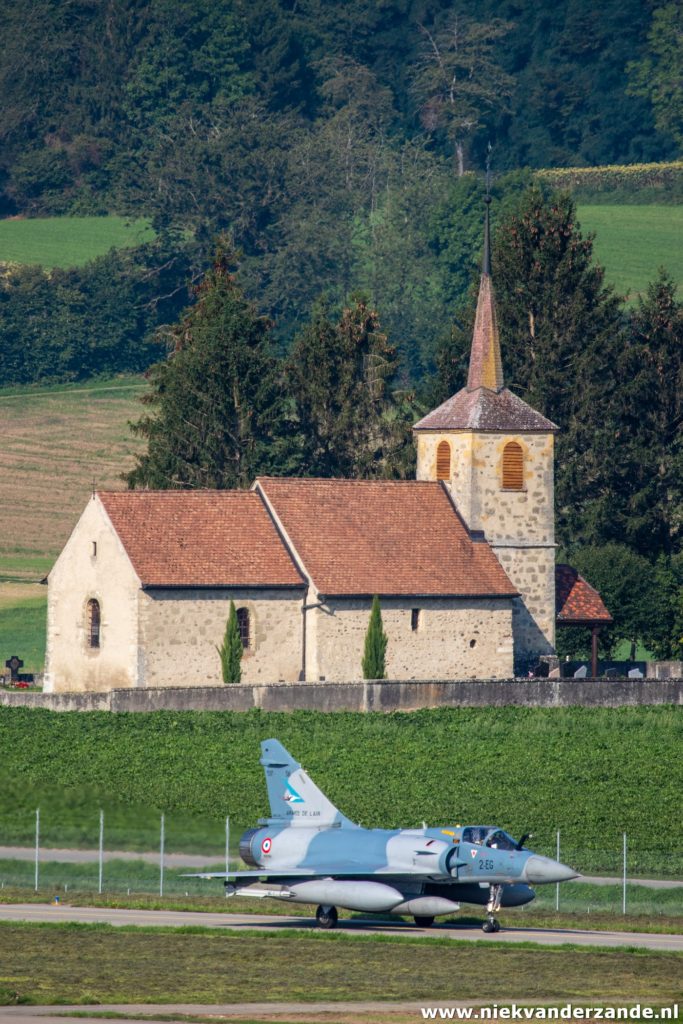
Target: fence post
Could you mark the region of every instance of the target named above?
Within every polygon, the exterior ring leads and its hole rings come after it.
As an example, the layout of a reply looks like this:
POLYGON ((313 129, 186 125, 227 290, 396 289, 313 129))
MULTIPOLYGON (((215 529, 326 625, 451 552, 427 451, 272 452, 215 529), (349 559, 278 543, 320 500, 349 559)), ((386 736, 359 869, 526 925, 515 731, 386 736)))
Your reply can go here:
POLYGON ((622 910, 623 915, 626 915, 626 895, 627 873, 627 835, 624 831, 623 836, 623 887, 622 910))
POLYGON ((162 812, 161 818, 160 831, 160 897, 163 897, 164 864, 165 825, 165 816, 162 812))
POLYGON ((40 832, 40 810, 38 807, 36 810, 35 837, 35 874, 34 889, 37 893, 39 882, 39 854, 40 832))
MULTIPOLYGON (((556 859, 559 863, 560 859, 560 831, 558 828, 557 832, 556 855, 556 859)), ((559 883, 556 883, 556 912, 559 912, 560 886, 559 883)))
POLYGON ((98 891, 101 895, 103 886, 103 855, 104 833, 104 814, 103 809, 100 809, 99 849, 99 876, 98 891))
POLYGON ((229 816, 227 815, 225 825, 225 864, 226 874, 229 873, 230 868, 229 861, 230 821, 229 816))

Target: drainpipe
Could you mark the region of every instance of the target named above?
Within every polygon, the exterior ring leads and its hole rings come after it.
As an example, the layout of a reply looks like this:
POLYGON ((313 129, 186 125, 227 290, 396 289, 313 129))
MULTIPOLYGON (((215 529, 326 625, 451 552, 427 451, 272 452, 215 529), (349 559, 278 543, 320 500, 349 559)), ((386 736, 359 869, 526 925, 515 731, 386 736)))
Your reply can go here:
POLYGON ((307 621, 306 612, 311 609, 319 608, 323 606, 325 602, 321 600, 316 603, 307 604, 307 600, 309 589, 307 588, 305 592, 302 607, 302 667, 299 676, 299 681, 306 682, 306 664, 307 642, 307 621))

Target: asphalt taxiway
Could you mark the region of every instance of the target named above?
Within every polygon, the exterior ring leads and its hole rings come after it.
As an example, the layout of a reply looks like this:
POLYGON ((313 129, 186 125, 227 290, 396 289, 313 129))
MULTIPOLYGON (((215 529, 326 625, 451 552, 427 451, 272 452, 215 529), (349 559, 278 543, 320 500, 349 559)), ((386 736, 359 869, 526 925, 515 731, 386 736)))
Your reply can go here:
MULTIPOLYGON (((318 931, 313 918, 274 915, 101 908, 38 904, 0 904, 0 920, 9 921, 102 923, 116 926, 177 927, 189 926, 233 930, 289 931, 299 929, 318 931)), ((436 925, 428 929, 420 929, 405 921, 390 922, 355 919, 340 921, 338 930, 349 935, 401 935, 446 938, 455 941, 482 941, 502 943, 532 942, 541 945, 560 945, 570 943, 582 946, 621 948, 625 947, 683 953, 683 935, 573 929, 507 928, 497 933, 483 933, 479 927, 451 922, 436 925)))

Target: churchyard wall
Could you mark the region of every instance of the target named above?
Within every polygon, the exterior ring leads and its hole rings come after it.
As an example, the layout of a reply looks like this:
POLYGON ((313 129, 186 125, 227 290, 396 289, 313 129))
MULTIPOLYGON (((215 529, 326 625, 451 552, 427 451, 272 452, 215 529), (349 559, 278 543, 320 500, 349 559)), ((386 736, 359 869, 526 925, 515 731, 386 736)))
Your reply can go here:
POLYGON ((309 710, 328 712, 410 711, 422 708, 508 706, 537 707, 611 707, 666 704, 683 706, 683 679, 646 679, 592 680, 587 679, 479 680, 445 681, 441 680, 279 684, 194 687, 169 687, 113 690, 108 693, 73 693, 45 694, 0 690, 0 706, 20 706, 62 711, 149 712, 163 710, 188 711, 247 711, 253 708, 282 712, 309 710))

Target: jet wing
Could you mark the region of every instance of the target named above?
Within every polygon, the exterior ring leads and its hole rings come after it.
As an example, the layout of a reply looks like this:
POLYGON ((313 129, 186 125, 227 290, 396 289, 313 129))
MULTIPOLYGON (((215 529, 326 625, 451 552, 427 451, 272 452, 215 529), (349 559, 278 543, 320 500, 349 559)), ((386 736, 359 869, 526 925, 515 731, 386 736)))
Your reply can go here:
POLYGON ((261 879, 296 878, 309 878, 313 879, 331 877, 367 878, 372 877, 395 878, 408 878, 418 876, 432 877, 436 873, 432 870, 416 868, 392 868, 386 865, 381 866, 350 862, 308 867, 296 867, 274 870, 268 869, 222 872, 203 872, 183 875, 182 877, 208 879, 251 879, 255 881, 261 879))

